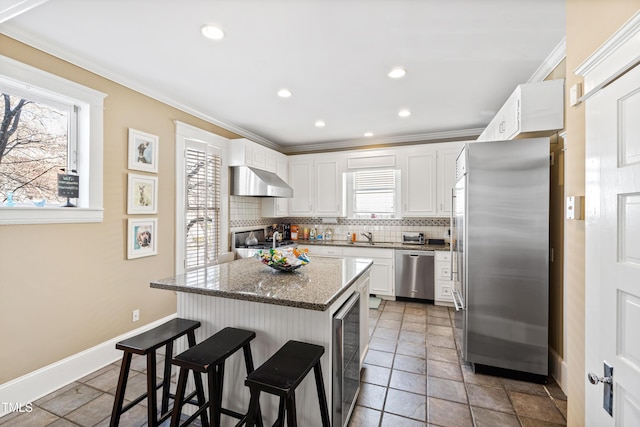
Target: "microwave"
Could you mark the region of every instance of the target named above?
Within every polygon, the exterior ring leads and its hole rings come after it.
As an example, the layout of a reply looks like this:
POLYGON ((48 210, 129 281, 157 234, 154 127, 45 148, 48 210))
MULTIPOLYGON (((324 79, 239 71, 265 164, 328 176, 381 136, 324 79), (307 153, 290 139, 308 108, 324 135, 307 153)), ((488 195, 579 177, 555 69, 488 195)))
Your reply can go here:
POLYGON ((414 232, 403 232, 402 235, 402 244, 424 245, 425 243, 425 237, 424 233, 414 232))

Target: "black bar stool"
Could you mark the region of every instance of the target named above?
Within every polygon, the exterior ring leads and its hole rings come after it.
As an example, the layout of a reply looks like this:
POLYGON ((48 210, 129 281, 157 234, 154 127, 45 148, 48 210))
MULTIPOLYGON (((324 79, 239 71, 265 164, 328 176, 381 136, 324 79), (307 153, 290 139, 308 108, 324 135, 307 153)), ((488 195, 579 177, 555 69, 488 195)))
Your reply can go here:
MULTIPOLYGON (((223 385, 225 361, 242 347, 243 350, 247 374, 253 373, 254 367, 250 345, 250 341, 255 338, 256 332, 227 327, 193 347, 174 357, 172 363, 180 368, 174 406, 171 419, 171 427, 187 426, 199 416, 204 417, 203 424, 206 427, 206 411, 208 407, 212 426, 220 426, 222 413, 241 420, 236 426, 241 426, 246 422, 247 414, 242 414, 222 407, 223 385), (203 394, 202 381, 198 381, 201 373, 206 373, 208 381, 209 401, 199 403, 200 408, 182 424, 180 424, 181 409, 189 371, 193 371, 195 379, 196 393, 203 394)), ((258 425, 262 427, 262 422, 258 425)))
POLYGON ((289 341, 268 360, 247 377, 244 384, 250 388, 251 396, 247 427, 253 427, 257 421, 260 426, 262 422, 259 410, 259 398, 262 391, 275 395, 280 397, 278 416, 274 426, 283 427, 286 413, 287 427, 297 427, 297 421, 295 399, 295 390, 313 367, 314 371, 323 427, 330 427, 330 421, 320 363, 320 359, 324 352, 324 347, 297 341, 289 341))
POLYGON ((148 426, 157 427, 171 415, 168 409, 169 398, 174 396, 169 394, 171 371, 171 362, 174 341, 186 334, 190 348, 195 345, 195 336, 194 332, 201 324, 197 321, 175 318, 155 328, 133 337, 117 343, 115 348, 124 351, 114 402, 110 423, 110 427, 119 427, 120 416, 147 397, 148 403, 148 426), (132 354, 146 355, 147 363, 147 391, 123 407, 125 392, 132 358, 132 354), (166 346, 163 377, 162 382, 156 385, 156 350, 162 346, 166 346), (161 412, 159 419, 157 413, 157 392, 158 388, 162 388, 161 412))

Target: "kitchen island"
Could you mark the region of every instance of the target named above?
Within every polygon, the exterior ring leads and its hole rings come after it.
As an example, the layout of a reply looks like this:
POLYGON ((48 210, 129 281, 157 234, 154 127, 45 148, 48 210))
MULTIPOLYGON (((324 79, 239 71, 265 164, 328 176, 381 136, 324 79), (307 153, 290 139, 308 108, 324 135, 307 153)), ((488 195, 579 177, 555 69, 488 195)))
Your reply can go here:
MULTIPOLYGON (((332 342, 332 320, 335 313, 355 292, 360 292, 360 330, 361 340, 360 363, 362 363, 368 345, 368 289, 371 260, 359 258, 330 258, 314 257, 309 264, 291 273, 279 272, 263 264, 257 259, 250 258, 192 271, 185 274, 151 282, 151 288, 176 291, 178 296, 177 316, 201 321, 202 325, 196 332, 198 343, 226 326, 242 328, 255 331, 257 336, 251 343, 253 356, 256 367, 263 363, 289 340, 297 340, 324 346, 325 352, 321 360, 327 400, 330 408, 333 379, 332 342)), ((249 400, 249 391, 244 385, 245 369, 241 352, 229 358, 225 367, 223 406, 239 412, 246 412, 249 400)), ((298 424, 306 426, 320 426, 320 414, 313 375, 308 375, 296 392, 298 424)), ((272 425, 276 417, 277 401, 274 397, 266 395, 261 398, 265 425, 272 425)), ((223 416, 223 425, 234 425, 233 421, 223 416)))

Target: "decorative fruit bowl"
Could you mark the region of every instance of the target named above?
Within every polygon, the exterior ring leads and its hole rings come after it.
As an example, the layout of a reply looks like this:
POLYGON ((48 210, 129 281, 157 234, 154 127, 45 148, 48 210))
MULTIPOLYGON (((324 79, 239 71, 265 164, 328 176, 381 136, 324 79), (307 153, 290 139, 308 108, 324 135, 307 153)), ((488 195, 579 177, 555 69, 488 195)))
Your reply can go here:
POLYGON ((308 257, 306 249, 302 250, 295 248, 288 248, 280 250, 276 249, 260 250, 255 256, 263 263, 276 270, 286 272, 292 272, 309 263, 310 261, 308 257))

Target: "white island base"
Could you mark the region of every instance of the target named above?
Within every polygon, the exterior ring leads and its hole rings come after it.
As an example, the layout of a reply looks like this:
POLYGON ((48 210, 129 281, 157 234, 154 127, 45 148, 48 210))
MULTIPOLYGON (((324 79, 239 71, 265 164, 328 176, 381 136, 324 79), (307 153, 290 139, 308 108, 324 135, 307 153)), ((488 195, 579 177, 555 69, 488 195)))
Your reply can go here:
MULTIPOLYGON (((321 360, 324 383, 330 414, 332 410, 333 363, 332 358, 332 319, 335 313, 354 292, 361 292, 360 315, 360 367, 368 348, 368 313, 369 271, 367 270, 324 311, 307 309, 184 292, 178 292, 177 316, 200 321, 202 325, 196 332, 196 341, 200 342, 225 327, 234 327, 255 331, 256 337, 251 343, 254 364, 256 368, 262 364, 290 339, 324 346, 325 352, 321 360)), ((242 413, 247 411, 250 396, 248 388, 244 384, 246 373, 242 352, 238 352, 226 362, 223 395, 223 407, 242 413)), ((308 427, 322 426, 314 375, 311 371, 296 390, 296 398, 298 425, 308 427)), ((278 398, 262 392, 260 402, 265 426, 274 424, 277 416, 278 398)), ((222 415, 222 427, 235 425, 237 420, 222 415)), ((193 413, 189 404, 184 409, 184 413, 193 413)))

